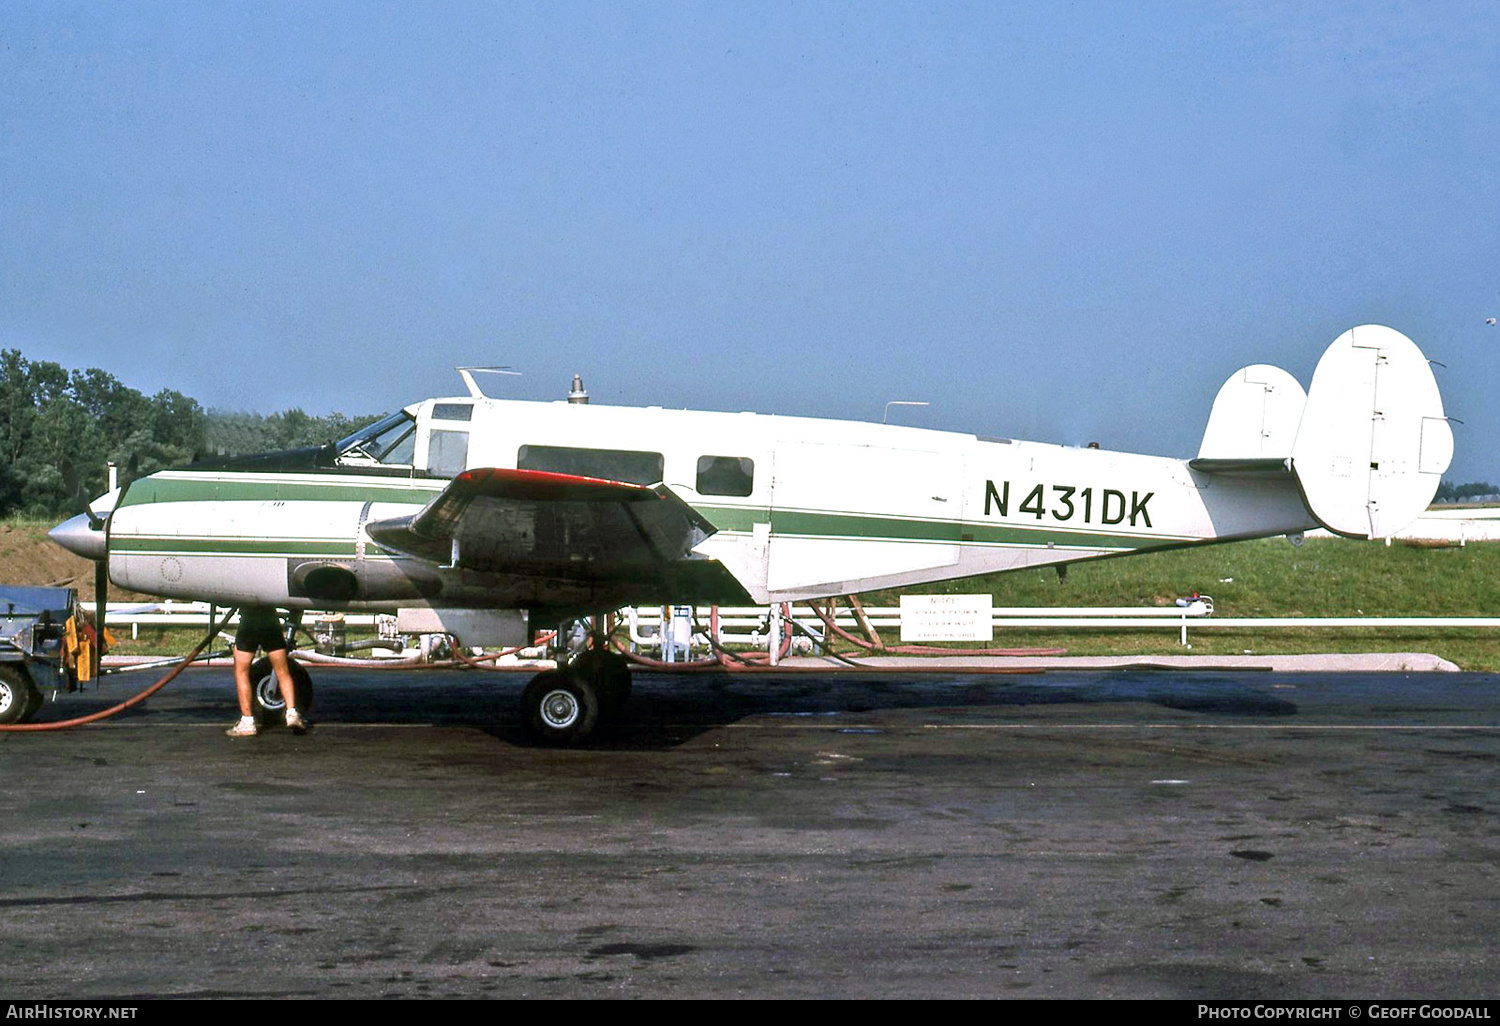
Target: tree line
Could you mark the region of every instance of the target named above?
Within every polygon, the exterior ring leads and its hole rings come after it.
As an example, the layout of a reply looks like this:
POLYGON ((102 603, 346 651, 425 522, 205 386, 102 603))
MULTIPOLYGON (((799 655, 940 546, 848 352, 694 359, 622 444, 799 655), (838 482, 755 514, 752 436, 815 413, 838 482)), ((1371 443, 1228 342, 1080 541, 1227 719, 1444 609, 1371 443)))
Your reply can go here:
POLYGON ((1500 488, 1486 482, 1474 482, 1456 485, 1444 480, 1439 486, 1434 501, 1440 503, 1472 502, 1500 497, 1500 488))
POLYGON ((205 410, 196 400, 166 388, 149 397, 100 369, 69 370, 52 361, 28 361, 19 350, 0 350, 0 516, 61 517, 80 511, 81 503, 106 489, 108 462, 116 463, 122 481, 212 455, 236 455, 313 445, 340 438, 377 417, 352 417, 336 412, 318 418, 295 408, 269 415, 235 411, 205 410))

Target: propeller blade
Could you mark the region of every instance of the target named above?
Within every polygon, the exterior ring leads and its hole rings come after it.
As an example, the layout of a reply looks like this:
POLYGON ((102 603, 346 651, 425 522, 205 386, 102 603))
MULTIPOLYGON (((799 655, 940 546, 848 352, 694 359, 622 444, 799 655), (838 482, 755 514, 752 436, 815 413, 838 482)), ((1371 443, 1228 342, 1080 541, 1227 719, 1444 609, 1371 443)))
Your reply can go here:
POLYGON ((103 519, 92 510, 84 487, 70 458, 64 457, 59 468, 64 480, 65 487, 68 491, 73 505, 80 508, 87 515, 91 528, 98 531, 103 525, 103 519))
POLYGON ((108 585, 109 581, 107 548, 104 557, 96 561, 95 570, 96 616, 97 644, 98 654, 101 659, 107 650, 106 618, 108 585))

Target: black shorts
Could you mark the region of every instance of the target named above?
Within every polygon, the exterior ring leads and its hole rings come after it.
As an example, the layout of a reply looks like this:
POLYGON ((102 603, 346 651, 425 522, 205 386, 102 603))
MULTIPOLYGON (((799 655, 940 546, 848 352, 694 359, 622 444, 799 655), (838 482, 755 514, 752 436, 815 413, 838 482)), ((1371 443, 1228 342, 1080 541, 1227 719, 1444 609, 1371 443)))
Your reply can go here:
POLYGON ((287 649, 286 640, 282 632, 280 620, 275 610, 261 607, 249 607, 241 610, 239 624, 235 639, 235 650, 252 654, 258 649, 268 652, 287 649))

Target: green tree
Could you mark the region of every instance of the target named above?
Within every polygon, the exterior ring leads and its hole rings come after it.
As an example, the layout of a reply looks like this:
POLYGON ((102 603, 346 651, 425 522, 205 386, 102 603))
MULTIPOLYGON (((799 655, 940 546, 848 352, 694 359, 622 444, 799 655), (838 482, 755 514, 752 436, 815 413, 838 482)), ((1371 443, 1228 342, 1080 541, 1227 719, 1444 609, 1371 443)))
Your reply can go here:
POLYGON ((1478 500, 1500 494, 1500 488, 1486 482, 1474 482, 1458 485, 1445 481, 1439 484, 1434 501, 1441 503, 1462 502, 1478 500))
POLYGON ((74 512, 82 491, 87 497, 101 493, 106 486, 106 461, 116 462, 125 472, 147 473, 165 466, 187 462, 203 447, 205 417, 198 402, 167 389, 150 399, 98 368, 70 372, 52 361, 27 361, 18 349, 0 352, 0 516, 19 511, 38 516, 55 516, 74 512))
POLYGON ((350 417, 337 411, 322 417, 314 417, 297 408, 268 415, 238 411, 210 410, 206 416, 205 438, 208 453, 229 456, 299 448, 332 442, 377 419, 380 415, 350 417))
POLYGON ((352 417, 336 412, 319 418, 296 408, 265 416, 253 413, 206 411, 196 400, 165 388, 149 398, 97 367, 72 372, 51 361, 28 361, 19 350, 0 350, 0 517, 20 511, 35 516, 63 516, 77 511, 81 491, 85 498, 102 493, 106 486, 106 462, 115 462, 124 480, 189 462, 201 455, 241 455, 321 444, 338 439, 378 417, 352 417))

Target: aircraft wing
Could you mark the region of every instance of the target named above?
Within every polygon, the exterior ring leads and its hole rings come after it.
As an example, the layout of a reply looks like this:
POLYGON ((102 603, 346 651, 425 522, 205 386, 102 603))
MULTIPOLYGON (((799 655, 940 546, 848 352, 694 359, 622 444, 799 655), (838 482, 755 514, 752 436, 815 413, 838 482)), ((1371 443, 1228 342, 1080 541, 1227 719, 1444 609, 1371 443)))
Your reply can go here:
POLYGON ((658 572, 689 557, 690 550, 715 529, 662 484, 656 487, 548 472, 498 468, 475 468, 458 474, 447 488, 416 514, 367 523, 367 535, 384 548, 450 567, 579 581, 618 579, 633 572, 658 572))

